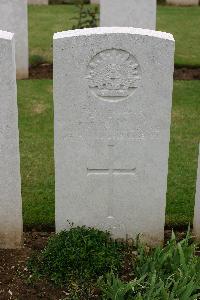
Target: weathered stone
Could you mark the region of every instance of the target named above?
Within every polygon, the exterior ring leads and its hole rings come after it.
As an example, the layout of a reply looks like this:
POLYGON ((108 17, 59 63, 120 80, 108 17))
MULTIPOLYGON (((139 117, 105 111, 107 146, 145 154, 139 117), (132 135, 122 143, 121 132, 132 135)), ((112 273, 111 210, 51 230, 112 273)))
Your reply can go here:
POLYGON ((198 166, 197 173, 196 190, 195 204, 194 215, 194 222, 193 226, 194 230, 194 234, 197 240, 200 242, 200 144, 199 146, 199 153, 198 166))
POLYGON ((93 4, 99 4, 100 0, 90 0, 90 3, 93 4))
POLYGON ((17 248, 21 246, 22 234, 22 217, 21 194, 20 169, 19 148, 18 125, 17 97, 16 88, 16 76, 14 42, 14 38, 12 33, 0 31, 0 248, 17 248))
POLYGON ((55 114, 55 159, 56 181, 56 231, 69 227, 67 220, 77 225, 93 226, 111 231, 116 238, 128 237, 135 238, 139 233, 143 235, 144 240, 151 244, 158 244, 163 241, 164 231, 168 165, 168 153, 170 133, 170 123, 172 96, 174 60, 174 39, 170 34, 146 30, 130 28, 96 28, 63 32, 54 35, 54 92, 55 114))
POLYGON ((111 26, 133 27, 140 28, 144 28, 151 29, 155 30, 156 26, 156 0, 125 0, 127 1, 119 0, 100 0, 100 24, 102 27, 111 26))
POLYGON ((167 4, 179 6, 190 6, 199 5, 199 0, 166 0, 167 2, 167 4))
POLYGON ((17 79, 28 78, 28 37, 27 4, 27 0, 0 0, 0 29, 3 30, 15 33, 16 47, 16 59, 17 79))
POLYGON ((35 5, 48 5, 49 1, 47 0, 28 0, 28 4, 35 5))

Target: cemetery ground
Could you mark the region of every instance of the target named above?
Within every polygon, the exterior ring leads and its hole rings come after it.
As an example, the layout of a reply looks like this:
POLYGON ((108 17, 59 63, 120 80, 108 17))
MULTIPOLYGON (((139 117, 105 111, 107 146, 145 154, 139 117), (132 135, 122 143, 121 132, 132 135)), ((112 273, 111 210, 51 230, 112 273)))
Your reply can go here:
MULTIPOLYGON (((54 188, 53 135, 53 83, 51 79, 40 79, 38 80, 24 80, 18 81, 18 95, 21 165, 24 230, 24 243, 25 247, 21 250, 0 251, 0 256, 3 262, 0 267, 0 299, 72 299, 67 289, 58 287, 44 280, 33 283, 27 266, 27 260, 33 252, 43 249, 54 230, 54 203, 55 199, 54 188)), ((171 133, 166 218, 166 225, 171 228, 175 227, 181 232, 179 237, 183 237, 182 230, 186 229, 189 222, 192 224, 194 203, 198 149, 200 130, 199 122, 200 108, 199 96, 200 92, 200 81, 191 81, 175 80, 174 85, 171 133)), ((52 78, 52 36, 54 32, 70 29, 73 23, 72 19, 78 12, 74 6, 47 6, 41 7, 29 6, 29 25, 30 63, 36 65, 41 63, 47 65, 35 70, 34 77, 45 78, 52 78)), ((200 68, 200 46, 199 42, 200 36, 200 7, 181 8, 158 6, 158 29, 173 33, 176 40, 176 50, 175 65, 181 67, 200 68)), ((124 271, 127 276, 126 280, 132 279, 130 265, 125 261, 124 271)), ((90 291, 91 299, 96 299, 99 291, 95 288, 90 291)), ((127 260, 131 259, 129 250, 126 250, 127 260)), ((89 299, 89 295, 85 298, 72 298, 75 299, 89 299)), ((166 230, 166 240, 170 235, 166 230)))
MULTIPOLYGON (((39 228, 52 228, 54 224, 54 181, 53 148, 53 126, 52 81, 44 80, 18 81, 20 120, 20 134, 22 158, 22 183, 24 222, 28 229, 33 226, 39 228)), ((197 161, 198 141, 200 130, 198 124, 198 116, 200 111, 199 100, 200 85, 199 81, 175 81, 174 92, 170 151, 166 223, 170 226, 187 226, 188 222, 192 222, 195 187, 195 181, 197 161)), ((200 7, 181 7, 158 6, 157 26, 158 30, 170 32, 174 35, 176 42, 175 67, 187 67, 182 72, 177 68, 174 77, 187 79, 192 77, 200 78, 200 30, 200 7)), ((52 78, 52 36, 54 32, 70 29, 76 20, 73 18, 77 16, 77 8, 72 5, 63 6, 59 5, 49 6, 29 6, 29 29, 30 65, 42 64, 42 67, 31 68, 32 78, 52 78)))
MULTIPOLYGON (((54 223, 54 174, 53 151, 53 106, 52 91, 53 89, 51 80, 29 80, 27 81, 18 81, 19 126, 20 131, 21 164, 22 180, 22 190, 24 221, 25 228, 45 229, 49 230, 53 229, 54 223)), ((194 202, 196 174, 198 151, 198 146, 200 131, 199 124, 200 104, 199 106, 200 81, 174 81, 174 87, 171 134, 169 167, 166 221, 167 225, 180 227, 184 226, 187 228, 188 222, 192 223, 194 202)))
MULTIPOLYGON (((157 30, 159 30, 172 33, 176 41, 176 45, 175 64, 179 66, 187 66, 200 67, 200 44, 199 46, 200 33, 199 29, 200 25, 200 7, 181 7, 158 6, 157 21, 157 30)), ((64 5, 51 5, 47 6, 29 6, 29 34, 30 56, 30 63, 45 62, 52 63, 52 37, 55 32, 72 29, 71 28, 77 21, 73 18, 77 16, 77 8, 72 5, 62 6, 64 5)))

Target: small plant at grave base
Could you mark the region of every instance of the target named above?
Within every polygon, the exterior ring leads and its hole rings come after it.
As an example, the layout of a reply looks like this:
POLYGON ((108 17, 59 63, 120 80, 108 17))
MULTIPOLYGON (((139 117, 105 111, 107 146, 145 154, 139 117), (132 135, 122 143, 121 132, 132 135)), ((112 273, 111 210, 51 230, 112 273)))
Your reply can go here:
POLYGON ((68 231, 63 231, 51 238, 50 238, 46 247, 40 254, 31 258, 28 263, 28 266, 35 278, 43 276, 57 284, 67 284, 69 287, 71 283, 75 286, 80 286, 86 282, 91 282, 96 280, 100 276, 112 270, 116 273, 119 272, 122 266, 124 244, 111 239, 110 234, 93 228, 81 227, 73 227, 68 231))
POLYGON ((43 63, 45 63, 45 58, 43 56, 37 55, 32 55, 30 58, 30 65, 33 67, 39 65, 43 63))
POLYGON ((196 247, 191 242, 191 238, 188 232, 185 239, 179 242, 178 243, 173 232, 171 239, 164 248, 158 247, 155 249, 149 249, 139 243, 137 246, 137 256, 133 263, 134 280, 128 283, 123 282, 111 272, 99 280, 99 285, 103 293, 103 299, 110 300, 121 300, 125 299, 146 300, 194 300, 200 299, 200 257, 195 256, 196 247))
POLYGON ((98 15, 98 7, 86 7, 85 4, 84 0, 75 0, 75 5, 77 6, 78 10, 78 17, 72 19, 75 20, 76 20, 76 24, 73 25, 72 29, 78 29, 89 28, 93 28, 98 26, 98 20, 99 22, 98 15))

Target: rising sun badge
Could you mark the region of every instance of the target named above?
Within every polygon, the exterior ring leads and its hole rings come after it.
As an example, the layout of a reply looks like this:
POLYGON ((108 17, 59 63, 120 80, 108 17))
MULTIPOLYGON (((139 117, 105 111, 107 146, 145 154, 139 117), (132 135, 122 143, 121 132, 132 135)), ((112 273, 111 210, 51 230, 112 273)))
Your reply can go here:
POLYGON ((88 66, 88 70, 87 77, 89 87, 95 95, 99 97, 103 100, 114 102, 124 100, 134 92, 134 90, 138 88, 141 78, 139 65, 135 57, 127 51, 119 49, 107 49, 95 55, 90 62, 88 66))

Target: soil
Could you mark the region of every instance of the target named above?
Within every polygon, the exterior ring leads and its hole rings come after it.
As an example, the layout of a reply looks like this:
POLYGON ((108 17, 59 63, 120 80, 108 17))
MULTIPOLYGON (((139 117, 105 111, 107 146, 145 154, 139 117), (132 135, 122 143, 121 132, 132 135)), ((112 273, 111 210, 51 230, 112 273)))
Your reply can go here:
POLYGON ((174 75, 174 79, 177 80, 200 80, 200 67, 196 68, 184 67, 175 67, 174 75))
POLYGON ((27 261, 30 256, 34 251, 43 249, 47 242, 47 240, 53 233, 39 232, 24 233, 24 248, 17 250, 0 250, 0 300, 35 300, 39 299, 50 300, 54 300, 65 299, 68 295, 64 288, 62 289, 57 288, 50 283, 43 280, 38 281, 33 283, 29 282, 31 278, 29 272, 27 268, 27 261))
MULTIPOLYGON (((53 66, 54 65, 45 63, 46 64, 35 65, 37 66, 31 66, 29 70, 30 76, 29 78, 32 79, 52 79, 53 77, 53 66)), ((200 67, 195 67, 197 68, 191 67, 175 67, 174 78, 176 80, 200 80, 200 67)))
POLYGON ((29 69, 29 79, 52 79, 53 77, 53 64, 49 64, 45 63, 46 64, 40 64, 35 66, 31 66, 29 69))

